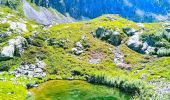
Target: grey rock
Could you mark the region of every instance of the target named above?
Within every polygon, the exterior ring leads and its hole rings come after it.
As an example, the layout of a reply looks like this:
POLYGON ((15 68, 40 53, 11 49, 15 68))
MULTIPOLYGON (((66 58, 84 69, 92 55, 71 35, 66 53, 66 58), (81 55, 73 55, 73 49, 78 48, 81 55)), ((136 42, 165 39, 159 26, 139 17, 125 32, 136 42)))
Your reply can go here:
POLYGON ((82 54, 84 52, 84 48, 80 41, 75 43, 75 47, 73 48, 71 49, 73 50, 71 50, 73 54, 78 55, 82 54))
POLYGON ((123 29, 124 33, 125 33, 129 36, 130 36, 134 35, 137 31, 135 29, 127 27, 124 27, 123 29))
POLYGON ((46 66, 45 62, 37 60, 36 63, 36 64, 38 67, 39 68, 44 68, 46 66))
POLYGON ((11 45, 3 47, 3 49, 2 49, 0 57, 3 58, 12 58, 14 56, 15 48, 14 50, 14 45, 11 45))
POLYGON ((20 36, 15 37, 17 38, 11 39, 8 41, 8 46, 3 47, 2 52, 1 50, 1 55, 0 56, 1 60, 8 58, 13 58, 15 56, 20 56, 23 52, 25 47, 26 48, 28 45, 27 40, 24 38, 20 36))
POLYGON ((127 46, 132 49, 136 51, 141 51, 141 50, 143 46, 143 44, 140 40, 140 35, 138 34, 136 34, 130 37, 129 38, 128 43, 127 41, 127 46))
POLYGON ((72 22, 75 20, 69 16, 70 15, 66 16, 65 16, 61 14, 58 12, 53 11, 48 9, 44 7, 38 7, 39 9, 38 11, 33 8, 26 0, 22 0, 24 1, 23 4, 23 11, 25 15, 27 18, 35 20, 37 23, 45 25, 55 24, 60 23, 65 23, 72 22))
POLYGON ((101 61, 101 59, 90 59, 89 62, 91 64, 99 64, 101 61))
POLYGON ((147 76, 147 74, 142 74, 141 79, 145 79, 147 76))
POLYGON ((122 37, 118 30, 115 31, 111 29, 107 29, 101 26, 100 25, 94 34, 93 32, 94 37, 96 37, 102 40, 104 40, 112 44, 113 45, 117 46, 121 44, 122 38, 122 37))
POLYGON ((147 54, 154 54, 155 52, 155 47, 153 47, 149 46, 145 52, 147 54))
POLYGON ((114 31, 113 33, 112 31, 110 38, 108 40, 112 45, 119 46, 117 45, 121 44, 122 39, 121 35, 118 31, 114 31))
POLYGON ((23 64, 12 72, 13 73, 15 77, 20 77, 24 75, 30 77, 45 77, 46 75, 46 74, 43 70, 43 68, 47 65, 42 61, 37 60, 35 64, 29 64, 27 63, 23 64))
POLYGON ((83 49, 83 45, 79 42, 76 42, 75 46, 80 48, 83 49))
POLYGON ((30 66, 30 69, 35 69, 36 67, 36 65, 32 64, 28 65, 30 66))
POLYGON ((36 68, 34 71, 37 73, 40 73, 44 71, 40 68, 36 68))

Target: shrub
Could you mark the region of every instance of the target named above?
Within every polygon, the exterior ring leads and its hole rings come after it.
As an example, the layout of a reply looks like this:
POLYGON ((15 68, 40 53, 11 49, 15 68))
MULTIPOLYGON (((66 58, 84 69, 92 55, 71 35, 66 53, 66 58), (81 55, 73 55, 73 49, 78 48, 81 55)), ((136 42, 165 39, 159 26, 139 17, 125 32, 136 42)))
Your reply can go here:
POLYGON ((166 32, 167 31, 164 31, 163 35, 166 40, 170 41, 170 33, 166 32))
POLYGON ((138 80, 130 80, 125 78, 117 77, 110 77, 103 74, 94 75, 96 74, 94 74, 87 78, 88 82, 98 84, 107 85, 105 86, 115 87, 119 89, 123 92, 127 93, 133 96, 134 97, 142 98, 142 99, 146 98, 144 99, 148 98, 152 98, 152 94, 154 96, 155 93, 154 93, 152 88, 143 82, 138 80))
POLYGON ((164 48, 160 48, 159 50, 158 48, 157 55, 161 57, 164 56, 170 56, 170 49, 164 48))
POLYGON ((9 23, 3 23, 1 24, 0 25, 0 31, 6 31, 7 29, 8 27, 9 29, 10 25, 9 23))
POLYGON ((5 65, 1 66, 0 67, 0 71, 9 71, 10 67, 5 65))

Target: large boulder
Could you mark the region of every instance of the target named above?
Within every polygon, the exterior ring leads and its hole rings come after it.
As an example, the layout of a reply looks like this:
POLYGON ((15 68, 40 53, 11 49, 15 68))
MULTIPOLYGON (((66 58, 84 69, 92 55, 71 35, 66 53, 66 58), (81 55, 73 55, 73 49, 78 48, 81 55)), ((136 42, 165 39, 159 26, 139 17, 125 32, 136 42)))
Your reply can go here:
POLYGON ((14 45, 8 45, 10 46, 6 46, 2 49, 1 54, 1 58, 12 58, 14 55, 15 49, 14 45))
POLYGON ((105 31, 105 29, 101 26, 99 26, 95 33, 93 35, 98 38, 100 38, 103 34, 105 31))
POLYGON ((96 37, 102 40, 104 40, 112 44, 113 45, 117 46, 121 44, 122 38, 122 37, 118 30, 114 30, 105 28, 101 26, 99 27, 98 28, 94 34, 93 32, 94 37, 96 37))
POLYGON ((123 32, 129 36, 130 36, 134 35, 137 31, 135 29, 127 27, 123 27, 123 32))
POLYGON ((9 40, 9 45, 13 45, 15 48, 15 55, 19 55, 20 56, 23 52, 25 47, 26 48, 28 45, 27 41, 24 37, 18 36, 16 38, 9 40))
POLYGON ((140 40, 140 35, 138 34, 131 36, 128 41, 127 44, 127 46, 133 50, 138 51, 140 52, 143 46, 143 44, 140 40))
POLYGON ((8 45, 2 48, 2 50, 0 56, 1 60, 11 58, 15 56, 21 56, 22 52, 23 54, 24 48, 26 48, 28 45, 27 40, 24 38, 20 36, 15 37, 17 38, 11 39, 8 41, 8 45))
POLYGON ((116 31, 112 32, 112 33, 109 39, 108 40, 111 44, 116 46, 121 44, 122 38, 121 34, 117 31, 116 31))

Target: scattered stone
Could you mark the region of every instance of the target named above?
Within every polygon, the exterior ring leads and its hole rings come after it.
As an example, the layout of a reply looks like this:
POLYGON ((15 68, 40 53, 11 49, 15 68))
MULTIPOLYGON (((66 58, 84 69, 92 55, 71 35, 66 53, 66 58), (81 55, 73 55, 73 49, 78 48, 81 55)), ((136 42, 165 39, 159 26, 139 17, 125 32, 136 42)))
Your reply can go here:
POLYGON ((147 74, 142 74, 141 79, 145 79, 147 76, 147 74))
MULTIPOLYGON (((162 80, 159 79, 157 80, 152 80, 148 83, 156 88, 154 88, 154 89, 156 93, 157 93, 160 98, 164 98, 166 97, 164 96, 168 96, 166 95, 170 93, 170 82, 167 82, 161 79, 162 80)), ((163 100, 164 100, 165 99, 163 99, 163 100)))
POLYGON ((72 48, 72 53, 76 55, 79 55, 83 53, 84 51, 83 50, 79 50, 76 48, 72 48))
POLYGON ((24 63, 19 67, 13 71, 13 73, 15 76, 16 77, 20 77, 24 75, 31 77, 45 77, 46 75, 46 74, 43 70, 43 68, 47 65, 42 61, 37 60, 35 64, 32 64, 24 63))
POLYGON ((79 48, 83 49, 83 46, 80 42, 76 42, 75 46, 79 48))
POLYGON ((90 59, 89 62, 91 64, 99 64, 101 61, 101 59, 90 59))
POLYGON ((85 48, 82 44, 82 43, 80 42, 84 40, 81 40, 75 43, 75 47, 73 48, 72 49, 72 53, 76 55, 79 55, 83 53, 85 48))
POLYGON ((30 89, 34 87, 38 87, 38 84, 29 83, 27 84, 26 85, 27 89, 30 89))
POLYGON ((114 54, 114 57, 113 61, 119 68, 128 70, 132 70, 132 66, 129 64, 124 63, 124 56, 119 47, 115 47, 115 50, 111 52, 115 53, 114 54))

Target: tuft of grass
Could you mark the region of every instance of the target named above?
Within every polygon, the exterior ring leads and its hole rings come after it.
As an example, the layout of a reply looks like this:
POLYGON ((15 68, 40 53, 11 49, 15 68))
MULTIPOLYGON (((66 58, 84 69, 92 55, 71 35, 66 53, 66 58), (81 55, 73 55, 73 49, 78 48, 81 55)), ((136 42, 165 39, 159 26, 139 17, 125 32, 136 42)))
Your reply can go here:
POLYGON ((157 98, 156 96, 158 95, 155 93, 154 92, 151 86, 150 86, 143 82, 139 80, 127 79, 129 78, 121 77, 111 77, 107 75, 103 74, 94 74, 90 76, 90 78, 89 76, 87 80, 91 83, 105 85, 111 87, 115 87, 119 89, 123 92, 128 93, 128 94, 133 96, 135 98, 146 99, 144 100, 148 99, 152 99, 157 98))
POLYGON ((9 81, 0 81, 0 99, 3 100, 25 100, 26 96, 26 92, 27 92, 25 88, 26 87, 24 87, 21 85, 13 83, 9 81))

